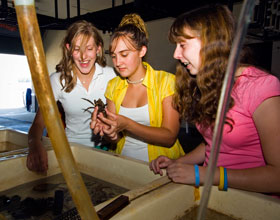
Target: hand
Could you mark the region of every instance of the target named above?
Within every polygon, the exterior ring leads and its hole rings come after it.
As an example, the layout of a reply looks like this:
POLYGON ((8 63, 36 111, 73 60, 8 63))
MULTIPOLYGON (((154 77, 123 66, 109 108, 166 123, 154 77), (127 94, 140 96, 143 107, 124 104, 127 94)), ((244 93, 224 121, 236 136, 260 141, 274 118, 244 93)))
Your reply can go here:
POLYGON ((192 165, 186 164, 176 161, 168 166, 166 170, 168 176, 173 182, 186 184, 190 184, 194 185, 195 183, 195 173, 194 166, 192 165))
POLYGON ((40 140, 37 141, 33 140, 29 145, 29 152, 27 156, 27 160, 26 163, 27 167, 30 171, 41 172, 46 172, 48 169, 48 157, 47 152, 45 148, 40 140))
POLYGON ((106 109, 106 111, 107 117, 104 117, 102 113, 98 114, 98 119, 96 120, 100 120, 102 124, 102 131, 106 136, 106 137, 112 141, 116 141, 118 138, 118 133, 123 130, 125 122, 125 117, 113 113, 106 109))
POLYGON ((169 157, 163 156, 159 156, 158 158, 152 161, 151 161, 149 165, 150 169, 151 170, 155 173, 153 174, 160 174, 162 177, 163 173, 162 169, 163 169, 167 168, 170 164, 174 163, 174 160, 167 158, 169 157))
MULTIPOLYGON (((103 123, 97 118, 98 111, 98 107, 97 106, 94 108, 94 112, 92 113, 92 117, 90 125, 90 127, 93 131, 94 134, 97 135, 103 136, 104 135, 103 128, 105 128, 105 129, 109 127, 109 126, 103 123)), ((102 115, 104 114, 100 113, 98 114, 104 116, 102 115)))
MULTIPOLYGON (((97 125, 97 117, 98 109, 97 105, 94 109, 94 110, 91 117, 90 127, 93 131, 96 129, 97 125)), ((99 133, 99 130, 96 130, 96 133, 94 132, 96 134, 99 133)))
POLYGON ((127 118, 121 115, 117 114, 115 114, 111 112, 107 109, 105 109, 107 116, 107 118, 103 116, 103 114, 102 113, 98 114, 98 119, 99 119, 104 123, 110 126, 111 129, 118 133, 119 132, 124 131, 126 127, 128 122, 127 123, 127 118))

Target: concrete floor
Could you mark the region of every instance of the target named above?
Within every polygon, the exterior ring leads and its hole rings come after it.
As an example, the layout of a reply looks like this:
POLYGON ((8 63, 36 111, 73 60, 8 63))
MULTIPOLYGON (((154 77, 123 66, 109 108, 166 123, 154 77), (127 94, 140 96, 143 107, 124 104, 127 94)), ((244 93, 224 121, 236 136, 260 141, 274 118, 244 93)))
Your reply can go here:
POLYGON ((0 127, 1 129, 6 128, 22 131, 27 133, 32 123, 35 116, 35 113, 29 112, 25 109, 27 108, 14 108, 12 109, 0 109, 0 127))

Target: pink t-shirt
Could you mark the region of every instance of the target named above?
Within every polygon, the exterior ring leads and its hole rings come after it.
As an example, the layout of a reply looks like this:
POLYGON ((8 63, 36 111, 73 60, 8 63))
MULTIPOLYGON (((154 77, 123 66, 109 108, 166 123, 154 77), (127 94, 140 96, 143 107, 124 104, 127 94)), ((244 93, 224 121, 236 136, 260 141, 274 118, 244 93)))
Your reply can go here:
MULTIPOLYGON (((224 126, 224 130, 217 166, 222 166, 233 169, 243 169, 264 166, 265 162, 263 155, 259 136, 253 120, 253 114, 259 105, 265 100, 271 97, 280 95, 280 81, 274 76, 266 73, 261 70, 254 67, 248 67, 243 72, 236 82, 232 91, 232 96, 234 100, 234 105, 226 115, 234 121, 232 132, 230 130, 230 126, 226 124, 224 126)), ((203 131, 200 126, 197 126, 207 143, 206 150, 206 156, 204 164, 206 166, 209 160, 212 142, 212 131, 209 129, 203 131)))

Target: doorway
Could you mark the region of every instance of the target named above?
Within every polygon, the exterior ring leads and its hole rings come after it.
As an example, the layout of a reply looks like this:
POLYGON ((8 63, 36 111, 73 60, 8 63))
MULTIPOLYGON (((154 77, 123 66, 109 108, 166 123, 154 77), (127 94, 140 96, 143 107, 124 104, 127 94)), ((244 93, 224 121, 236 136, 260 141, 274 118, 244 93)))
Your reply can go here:
POLYGON ((0 54, 0 72, 1 76, 0 87, 0 109, 22 108, 26 106, 26 93, 28 88, 31 89, 32 87, 32 83, 31 76, 26 56, 21 55, 0 54))
POLYGON ((30 111, 30 105, 28 110, 27 106, 28 98, 27 99, 28 94, 32 88, 32 83, 31 76, 26 56, 22 55, 1 54, 0 52, 0 78, 1 76, 0 85, 0 129, 12 129, 27 132, 34 118, 35 113, 30 111))

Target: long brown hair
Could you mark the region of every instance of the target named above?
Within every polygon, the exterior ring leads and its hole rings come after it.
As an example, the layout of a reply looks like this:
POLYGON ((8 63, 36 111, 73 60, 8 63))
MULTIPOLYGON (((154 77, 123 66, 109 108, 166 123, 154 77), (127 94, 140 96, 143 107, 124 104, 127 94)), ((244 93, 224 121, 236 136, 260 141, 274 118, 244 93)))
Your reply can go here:
POLYGON ((128 14, 123 17, 117 29, 116 29, 111 37, 111 40, 109 50, 111 54, 115 49, 117 40, 120 38, 124 38, 129 45, 130 46, 134 49, 139 50, 144 46, 148 47, 148 35, 145 24, 141 17, 138 14, 134 13, 132 14, 128 14))
POLYGON ((71 92, 75 85, 77 81, 77 77, 75 74, 71 75, 72 67, 74 62, 72 58, 72 54, 74 50, 75 44, 79 36, 82 36, 81 43, 81 47, 85 47, 90 37, 93 37, 94 41, 96 45, 102 47, 96 59, 96 62, 103 67, 107 66, 106 65, 106 61, 104 53, 104 43, 102 38, 97 29, 93 25, 93 24, 84 20, 73 23, 68 29, 66 35, 63 40, 61 44, 62 52, 62 57, 61 61, 57 64, 56 69, 57 72, 61 72, 60 82, 65 92, 71 92), (67 48, 67 44, 69 45, 69 49, 67 48), (66 83, 61 83, 64 81, 66 83))
MULTIPOLYGON (((196 9, 185 13, 176 18, 169 31, 169 38, 171 42, 176 43, 179 41, 180 37, 191 38, 194 36, 187 36, 184 31, 186 28, 192 31, 201 41, 201 48, 200 53, 201 65, 199 71, 196 76, 190 75, 186 68, 182 63, 178 63, 176 70, 176 91, 174 99, 174 103, 182 118, 189 122, 194 124, 198 123, 205 128, 213 126, 216 116, 217 109, 222 85, 227 66, 234 33, 235 25, 234 19, 231 12, 226 6, 220 5, 211 5, 196 9)), ((231 97, 230 104, 230 109, 234 104, 233 99, 231 97)))

